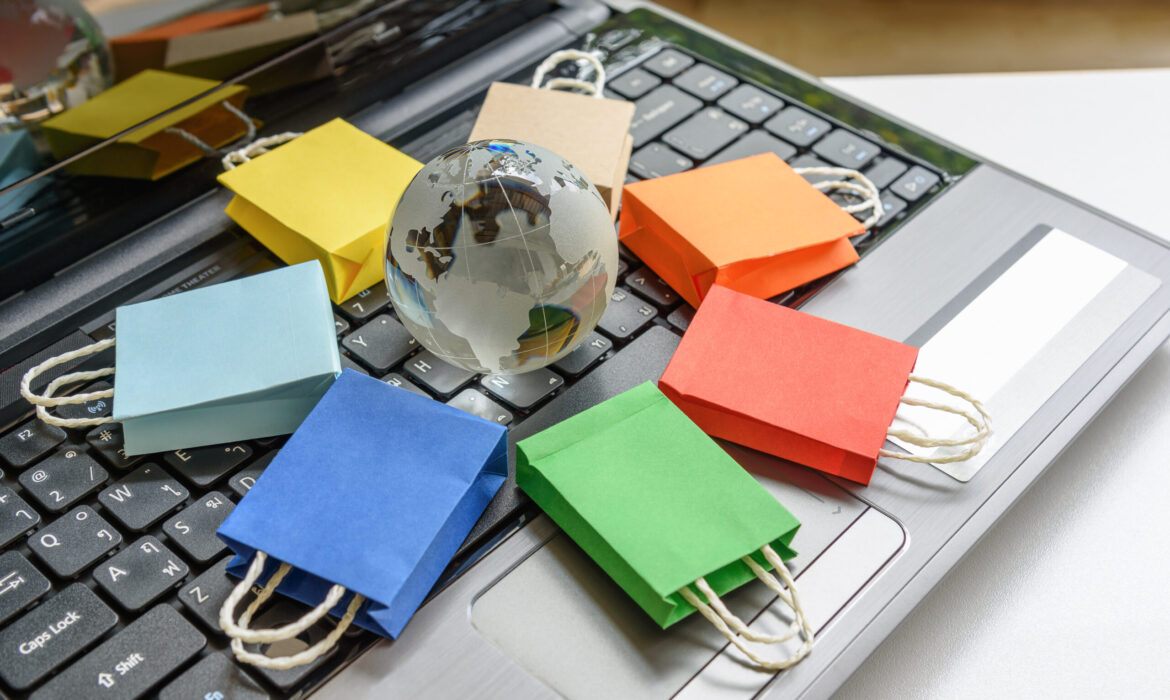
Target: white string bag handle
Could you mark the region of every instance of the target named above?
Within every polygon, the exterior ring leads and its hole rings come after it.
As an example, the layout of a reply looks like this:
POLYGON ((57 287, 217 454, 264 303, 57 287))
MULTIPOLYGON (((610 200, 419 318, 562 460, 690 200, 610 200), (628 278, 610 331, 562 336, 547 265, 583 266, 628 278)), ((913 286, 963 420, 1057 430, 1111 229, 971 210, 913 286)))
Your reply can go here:
POLYGON ((562 63, 568 61, 586 60, 594 70, 596 75, 593 81, 588 81, 577 78, 559 77, 553 77, 543 87, 550 89, 576 89, 581 90, 597 98, 603 98, 603 91, 606 80, 606 72, 603 65, 597 57, 591 53, 575 49, 566 49, 552 53, 536 68, 532 83, 532 88, 541 88, 546 74, 562 63))
POLYGON ((960 451, 953 454, 918 455, 882 449, 878 453, 882 457, 920 463, 942 464, 965 461, 975 456, 982 450, 991 434, 991 418, 981 402, 962 390, 940 381, 912 374, 909 381, 940 390, 964 401, 974 408, 974 412, 953 406, 924 399, 902 396, 899 401, 904 404, 938 410, 963 417, 976 431, 967 437, 950 439, 936 438, 906 430, 890 428, 886 435, 920 447, 964 447, 960 451))
POLYGON ((286 143, 302 135, 302 132, 286 132, 276 135, 260 138, 253 141, 241 148, 228 153, 220 160, 225 170, 231 170, 267 152, 276 146, 286 143))
POLYGON ((246 650, 243 643, 270 644, 295 638, 307 630, 323 618, 339 603, 346 593, 346 587, 334 584, 322 602, 300 618, 282 627, 266 629, 253 629, 249 627, 252 618, 261 605, 270 598, 277 587, 291 569, 290 565, 283 562, 241 615, 238 624, 233 618, 237 606, 261 575, 267 559, 266 553, 257 550, 245 576, 233 589, 221 607, 219 619, 220 626, 231 639, 231 649, 238 660, 257 666, 277 670, 284 670, 310 663, 332 649, 353 621, 365 598, 360 594, 355 593, 339 622, 326 636, 313 645, 295 654, 279 657, 273 657, 246 650))
POLYGON ((749 556, 741 558, 760 580, 793 612, 794 618, 787 631, 779 635, 770 635, 751 631, 743 620, 730 611, 702 576, 692 584, 704 595, 706 602, 687 585, 679 590, 679 594, 699 611, 730 642, 755 663, 765 669, 775 671, 791 668, 808 655, 814 642, 814 632, 804 612, 793 578, 783 561, 769 544, 760 549, 766 560, 773 568, 773 572, 769 572, 749 556), (803 639, 800 647, 788 657, 777 660, 764 658, 746 642, 768 645, 783 643, 798 635, 803 639))
POLYGON ((31 390, 31 384, 34 379, 50 369, 78 358, 95 354, 115 345, 115 338, 110 338, 48 359, 29 369, 22 378, 20 386, 21 395, 36 407, 37 416, 47 424, 69 428, 94 426, 113 422, 113 417, 81 418, 61 418, 50 413, 49 409, 57 406, 82 404, 95 399, 112 398, 114 394, 113 389, 79 393, 68 396, 54 396, 55 392, 64 385, 90 380, 114 374, 115 369, 111 367, 94 370, 68 373, 54 379, 49 383, 42 394, 37 394, 31 390))
POLYGON ((827 180, 812 183, 815 188, 823 192, 838 190, 854 193, 862 197, 864 201, 841 207, 844 211, 851 214, 869 209, 871 213, 862 223, 867 231, 879 221, 884 213, 884 207, 880 199, 880 193, 877 187, 862 173, 853 168, 827 167, 806 167, 793 169, 797 174, 824 175, 840 178, 850 178, 853 182, 845 179, 827 180))
MULTIPOLYGON (((191 133, 179 127, 175 126, 163 129, 163 133, 169 133, 179 136, 201 150, 207 155, 212 156, 217 155, 218 151, 191 133)), ((244 112, 224 99, 220 104, 224 109, 245 123, 247 131, 243 139, 250 142, 256 138, 256 127, 254 121, 244 112)))

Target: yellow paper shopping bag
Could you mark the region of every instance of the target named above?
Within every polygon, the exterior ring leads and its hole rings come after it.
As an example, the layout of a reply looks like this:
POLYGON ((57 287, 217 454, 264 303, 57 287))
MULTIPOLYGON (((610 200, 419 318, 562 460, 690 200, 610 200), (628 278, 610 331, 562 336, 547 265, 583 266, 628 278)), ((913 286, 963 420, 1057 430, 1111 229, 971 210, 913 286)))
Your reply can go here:
POLYGON ((386 229, 398 199, 423 164, 337 118, 219 176, 219 182, 236 193, 225 213, 289 265, 319 259, 326 275, 331 297, 337 304, 383 279, 382 247, 386 229))
POLYGON ((197 97, 191 102, 134 130, 110 144, 78 159, 65 167, 71 173, 156 180, 208 155, 193 140, 197 140, 210 148, 218 148, 237 140, 249 131, 248 119, 241 110, 247 91, 246 87, 234 85, 210 92, 220 84, 216 81, 153 70, 145 70, 94 98, 43 123, 43 132, 55 158, 62 160, 197 97))

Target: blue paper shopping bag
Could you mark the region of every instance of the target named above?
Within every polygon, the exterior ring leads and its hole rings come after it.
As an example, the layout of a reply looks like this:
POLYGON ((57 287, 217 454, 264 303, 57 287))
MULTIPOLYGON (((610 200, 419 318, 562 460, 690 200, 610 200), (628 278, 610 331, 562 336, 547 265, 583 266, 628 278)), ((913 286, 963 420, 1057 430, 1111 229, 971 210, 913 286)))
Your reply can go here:
MULTIPOLYGON (((255 581, 269 577, 266 589, 249 608, 252 612, 273 590, 318 608, 317 615, 306 618, 313 624, 327 612, 391 639, 400 633, 506 477, 508 465, 506 428, 350 370, 345 370, 217 531, 236 554, 227 571, 244 579, 221 611, 221 624, 234 640, 233 649, 242 660, 267 666, 271 659, 244 651, 242 642, 275 640, 268 630, 247 630, 248 610, 236 624, 233 610, 255 581), (277 577, 269 576, 275 566, 264 566, 267 558, 281 562, 277 577)), ((328 637, 316 653, 328 651, 328 637)))
POLYGON ((25 377, 21 392, 36 405, 41 420, 66 427, 84 427, 117 420, 123 424, 126 454, 133 455, 292 433, 341 372, 333 316, 322 269, 314 261, 116 309, 116 337, 51 359, 33 368, 25 377), (51 367, 115 345, 115 368, 69 373, 52 381, 40 396, 30 391, 29 380, 51 367), (79 403, 113 397, 112 417, 63 418, 49 413, 49 407, 79 403), (53 394, 64 384, 112 375, 115 387, 60 397, 53 394))

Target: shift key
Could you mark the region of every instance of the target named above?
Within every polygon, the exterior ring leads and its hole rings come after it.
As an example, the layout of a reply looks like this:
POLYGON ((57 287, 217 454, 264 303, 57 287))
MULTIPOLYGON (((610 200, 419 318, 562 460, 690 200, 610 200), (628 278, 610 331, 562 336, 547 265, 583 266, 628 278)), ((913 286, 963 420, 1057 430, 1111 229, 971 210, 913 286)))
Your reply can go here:
POLYGON ((206 645, 206 638, 174 608, 164 603, 152 609, 40 688, 31 698, 137 698, 172 674, 206 645))
POLYGON ((117 615, 85 585, 78 583, 70 586, 6 627, 0 634, 0 675, 8 686, 17 689, 26 689, 98 639, 117 623, 117 615))

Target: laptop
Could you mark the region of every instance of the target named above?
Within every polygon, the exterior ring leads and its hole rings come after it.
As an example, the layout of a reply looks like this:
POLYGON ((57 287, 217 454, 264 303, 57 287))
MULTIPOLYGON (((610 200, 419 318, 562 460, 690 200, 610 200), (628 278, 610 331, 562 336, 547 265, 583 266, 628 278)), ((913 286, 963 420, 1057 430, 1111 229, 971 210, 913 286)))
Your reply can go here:
MULTIPOLYGON (((65 432, 38 425, 16 389, 24 370, 50 356, 112 336, 114 307, 264 271, 282 265, 222 213, 231 195, 215 185, 216 158, 197 163, 157 182, 72 176, 58 163, 0 191, 0 197, 36 187, 0 226, 0 686, 11 697, 543 697, 823 697, 832 693, 1108 402, 1170 333, 1170 250, 1153 236, 829 89, 800 71, 656 6, 628 1, 352 2, 321 34, 235 76, 237 83, 323 47, 335 62, 331 77, 247 101, 248 112, 264 121, 261 135, 307 129, 339 116, 424 162, 466 139, 490 81, 530 81, 534 66, 552 51, 573 46, 593 52, 608 69, 607 96, 636 103, 629 182, 771 151, 795 166, 828 164, 859 168, 881 189, 884 214, 869 234, 856 240, 860 263, 772 300, 922 348, 920 364, 982 396, 994 416, 995 437, 979 459, 951 467, 882 460, 868 487, 848 482, 735 445, 723 447, 802 521, 791 566, 817 642, 807 659, 780 674, 757 671, 698 615, 662 631, 564 534, 507 481, 404 633, 393 643, 362 631, 349 631, 332 653, 309 666, 274 672, 236 664, 217 625, 218 607, 235 581, 224 574, 227 553, 213 537, 223 505, 239 502, 279 449, 282 437, 196 451, 197 467, 173 454, 125 457, 117 427, 65 432), (178 567, 135 571, 130 592, 93 576, 99 562, 132 555, 144 542, 165 551, 178 567), (184 497, 154 502, 115 497, 144 479, 171 486, 184 497), (77 617, 69 645, 36 642, 44 625, 68 618, 77 617), (77 479, 79 459, 96 468, 77 479)), ((344 365, 469 411, 491 406, 491 419, 507 422, 513 443, 660 374, 694 313, 634 255, 623 249, 618 288, 591 344, 551 368, 563 381, 553 386, 501 385, 345 340, 369 323, 398 323, 379 284, 335 308, 344 365)), ((747 585, 724 598, 731 610, 762 631, 783 629, 789 621, 765 586, 747 585)), ((304 608, 281 599, 261 611, 257 625, 275 626, 298 617, 304 608)), ((332 622, 261 653, 285 655, 321 639, 332 622)), ((111 407, 95 402, 75 408, 82 415, 106 415, 111 407)))

